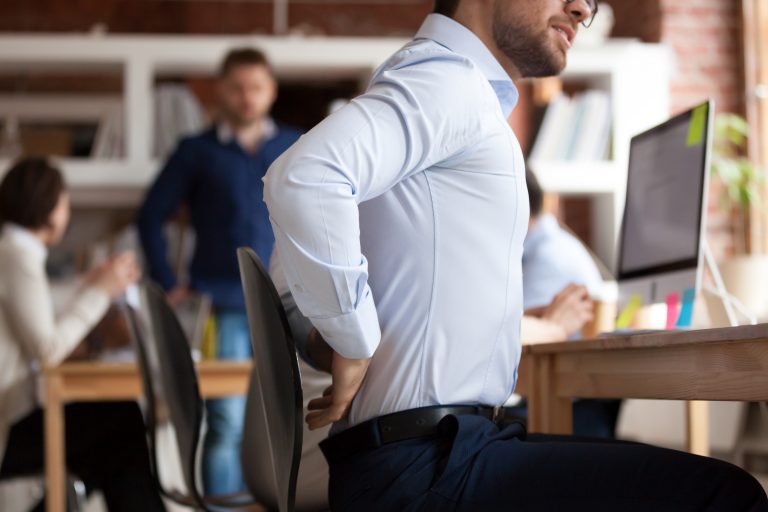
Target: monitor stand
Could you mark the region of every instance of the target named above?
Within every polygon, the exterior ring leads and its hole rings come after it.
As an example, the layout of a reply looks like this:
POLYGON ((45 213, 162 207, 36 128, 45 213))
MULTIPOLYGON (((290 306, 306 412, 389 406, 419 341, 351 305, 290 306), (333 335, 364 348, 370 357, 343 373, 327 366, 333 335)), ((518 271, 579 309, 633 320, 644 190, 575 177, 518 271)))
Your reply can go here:
POLYGON ((708 284, 703 285, 703 290, 719 298, 722 302, 726 312, 730 326, 735 327, 741 325, 737 314, 737 310, 746 321, 743 323, 753 325, 757 324, 757 320, 754 314, 740 301, 734 296, 727 291, 718 267, 709 245, 705 239, 703 246, 703 251, 706 265, 713 278, 715 285, 714 287, 708 284))

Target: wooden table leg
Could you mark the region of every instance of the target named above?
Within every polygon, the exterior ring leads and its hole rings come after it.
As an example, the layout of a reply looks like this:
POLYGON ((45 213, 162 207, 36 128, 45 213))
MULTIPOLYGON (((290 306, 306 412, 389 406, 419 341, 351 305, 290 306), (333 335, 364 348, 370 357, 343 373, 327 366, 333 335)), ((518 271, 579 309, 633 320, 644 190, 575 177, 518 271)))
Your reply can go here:
POLYGON ((706 456, 710 455, 709 436, 709 404, 705 401, 688 401, 686 404, 687 450, 691 453, 706 456))
POLYGON ((59 393, 61 386, 60 379, 55 376, 47 376, 46 381, 46 391, 44 416, 45 440, 44 438, 45 460, 46 498, 46 512, 66 512, 66 495, 65 491, 66 473, 64 437, 65 439, 64 406, 59 393))
POLYGON ((537 355, 529 358, 525 367, 520 371, 527 371, 531 376, 530 380, 531 386, 528 397, 528 430, 531 432, 551 434, 573 434, 572 398, 566 397, 559 397, 556 392, 556 378, 553 366, 554 358, 549 355, 537 355))

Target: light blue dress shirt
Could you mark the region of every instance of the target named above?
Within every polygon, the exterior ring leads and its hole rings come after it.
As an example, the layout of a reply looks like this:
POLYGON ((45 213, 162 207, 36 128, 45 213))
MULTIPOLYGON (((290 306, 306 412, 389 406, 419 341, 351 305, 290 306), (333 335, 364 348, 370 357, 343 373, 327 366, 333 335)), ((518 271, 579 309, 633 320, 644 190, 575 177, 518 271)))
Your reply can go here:
POLYGON ((523 263, 524 309, 537 308, 550 304, 556 295, 571 283, 585 286, 593 297, 598 298, 603 290, 603 281, 599 271, 592 257, 581 242, 574 236, 562 228, 555 217, 550 214, 544 214, 537 221, 529 232, 524 243, 523 263))
POLYGON ((366 92, 319 124, 276 161, 265 178, 265 195, 286 277, 298 306, 337 352, 349 358, 373 357, 366 379, 350 410, 349 425, 395 411, 440 404, 503 404, 513 391, 520 354, 520 322, 522 314, 522 250, 529 214, 522 149, 506 121, 517 100, 517 89, 493 55, 472 32, 446 16, 429 15, 415 38, 376 71, 366 92))

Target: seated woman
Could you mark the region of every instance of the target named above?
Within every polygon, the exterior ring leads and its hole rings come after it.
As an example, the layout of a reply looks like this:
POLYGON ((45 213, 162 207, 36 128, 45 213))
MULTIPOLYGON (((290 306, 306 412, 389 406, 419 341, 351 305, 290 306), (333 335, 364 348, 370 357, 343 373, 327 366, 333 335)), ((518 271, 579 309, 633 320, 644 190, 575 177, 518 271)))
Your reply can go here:
MULTIPOLYGON (((60 315, 55 314, 45 267, 47 249, 60 241, 68 225, 70 214, 69 199, 61 173, 43 159, 27 159, 19 162, 8 172, 0 184, 0 371, 0 478, 42 473, 43 467, 43 415, 37 400, 36 379, 41 367, 58 364, 68 356, 105 313, 111 301, 141 276, 133 254, 120 254, 87 274, 83 286, 60 315)), ((65 406, 65 425, 68 469, 84 481, 88 490, 101 489, 110 511, 160 511, 164 508, 151 476, 141 414, 135 403, 79 403, 65 406)), ((35 510, 43 510, 42 502, 35 510)))

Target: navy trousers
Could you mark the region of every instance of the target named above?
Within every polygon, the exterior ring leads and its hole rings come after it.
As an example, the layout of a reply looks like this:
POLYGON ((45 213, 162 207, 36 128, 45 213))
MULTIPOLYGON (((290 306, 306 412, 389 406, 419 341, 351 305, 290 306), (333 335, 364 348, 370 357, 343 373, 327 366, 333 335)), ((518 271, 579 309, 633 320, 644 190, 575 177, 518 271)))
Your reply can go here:
POLYGON ((335 512, 358 511, 571 511, 651 512, 676 511, 768 511, 768 502, 762 486, 745 471, 726 462, 636 443, 580 439, 564 436, 526 435, 524 427, 517 423, 500 428, 487 419, 477 416, 448 416, 442 420, 437 438, 409 440, 383 446, 330 464, 330 505, 335 512))

